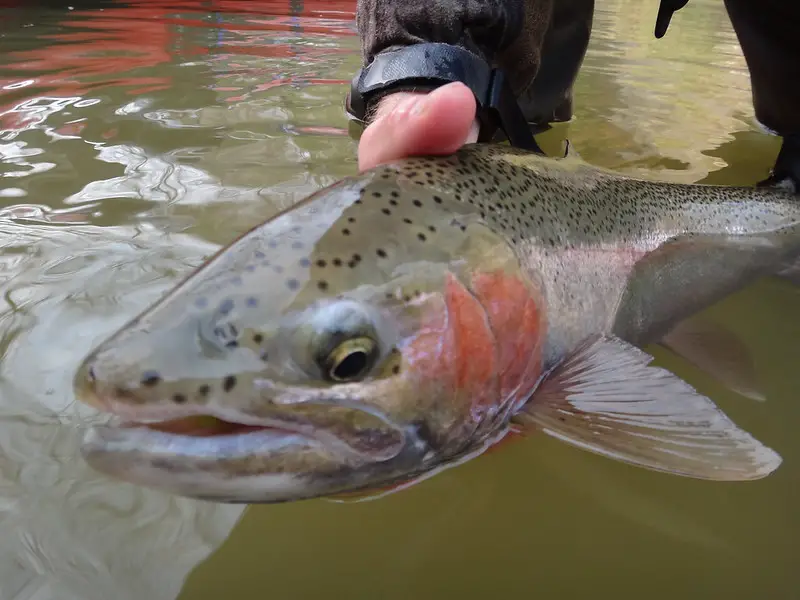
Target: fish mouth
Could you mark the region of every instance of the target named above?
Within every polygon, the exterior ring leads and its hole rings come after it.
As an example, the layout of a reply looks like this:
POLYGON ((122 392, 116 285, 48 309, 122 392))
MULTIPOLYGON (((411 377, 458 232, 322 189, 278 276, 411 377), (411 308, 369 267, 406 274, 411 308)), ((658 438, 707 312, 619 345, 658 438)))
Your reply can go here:
MULTIPOLYGON (((199 444, 206 448, 205 455, 217 445, 226 445, 233 439, 254 435, 275 437, 294 436, 326 447, 350 461, 366 460, 381 461, 393 458, 405 445, 405 433, 399 428, 388 424, 387 420, 377 418, 373 413, 362 412, 352 409, 344 409, 349 422, 345 424, 337 415, 331 415, 329 406, 311 406, 311 410, 318 408, 327 418, 316 418, 306 415, 295 415, 290 412, 282 415, 264 418, 233 411, 217 411, 213 409, 191 411, 187 414, 171 418, 121 418, 120 414, 115 414, 116 419, 107 424, 93 426, 91 430, 120 438, 133 435, 153 442, 170 439, 173 443, 184 442, 194 439, 202 440, 199 444), (357 414, 369 424, 362 424, 361 429, 354 429, 352 422, 357 414)), ((242 454, 248 450, 243 446, 242 454)))
POLYGON ((413 430, 395 426, 371 412, 327 406, 317 406, 319 416, 315 419, 312 411, 257 417, 233 411, 203 407, 187 407, 182 416, 136 406, 125 412, 115 410, 109 423, 90 427, 83 440, 80 454, 93 469, 114 478, 181 496, 227 503, 274 503, 310 498, 364 488, 419 464, 426 449, 413 430), (354 429, 353 420, 359 418, 361 427, 354 429))

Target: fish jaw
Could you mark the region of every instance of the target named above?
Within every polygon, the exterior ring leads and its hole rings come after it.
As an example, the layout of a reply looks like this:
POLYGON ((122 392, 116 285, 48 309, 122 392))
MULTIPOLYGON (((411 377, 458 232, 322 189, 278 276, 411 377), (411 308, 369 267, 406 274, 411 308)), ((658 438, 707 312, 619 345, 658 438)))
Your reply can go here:
POLYGON ((160 431, 144 425, 130 425, 123 427, 93 427, 84 438, 81 452, 88 464, 97 471, 136 484, 182 496, 218 502, 251 504, 288 502, 324 496, 380 485, 404 478, 418 465, 425 452, 424 445, 411 434, 404 437, 405 444, 402 451, 389 461, 373 461, 364 459, 326 444, 311 436, 276 428, 252 428, 250 432, 204 436, 191 436, 160 431))
POLYGON ((238 503, 281 502, 324 493, 308 477, 286 468, 286 457, 300 464, 304 458, 317 464, 326 463, 333 469, 342 465, 340 457, 308 437, 279 430, 265 429, 244 435, 197 437, 166 433, 141 426, 137 427, 93 427, 85 437, 80 451, 91 468, 113 477, 121 477, 128 482, 174 494, 219 502, 238 503), (256 460, 284 465, 266 472, 248 473, 247 461, 252 463, 256 460))
POLYGON ((367 412, 319 403, 301 412, 297 409, 279 411, 269 417, 259 417, 230 408, 191 406, 171 408, 161 406, 129 408, 111 398, 95 395, 89 383, 80 388, 80 400, 91 405, 117 408, 108 424, 92 426, 85 435, 81 448, 82 456, 92 468, 112 477, 178 495, 226 503, 272 503, 306 499, 382 485, 407 478, 418 472, 427 470, 426 463, 435 455, 413 426, 397 427, 371 410, 367 412), (359 416, 370 426, 355 432, 351 423, 359 416))

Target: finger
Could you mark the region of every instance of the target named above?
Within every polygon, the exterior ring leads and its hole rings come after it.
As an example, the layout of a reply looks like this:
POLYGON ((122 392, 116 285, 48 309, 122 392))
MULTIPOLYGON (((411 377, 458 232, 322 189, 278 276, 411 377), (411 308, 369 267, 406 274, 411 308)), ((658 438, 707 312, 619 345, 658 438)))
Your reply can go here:
POLYGON ((384 98, 379 108, 376 120, 365 129, 359 144, 359 168, 363 170, 404 157, 424 154, 435 155, 452 153, 463 145, 477 140, 477 124, 475 120, 476 102, 472 93, 466 85, 456 82, 438 88, 429 94, 408 93, 400 92, 384 98))

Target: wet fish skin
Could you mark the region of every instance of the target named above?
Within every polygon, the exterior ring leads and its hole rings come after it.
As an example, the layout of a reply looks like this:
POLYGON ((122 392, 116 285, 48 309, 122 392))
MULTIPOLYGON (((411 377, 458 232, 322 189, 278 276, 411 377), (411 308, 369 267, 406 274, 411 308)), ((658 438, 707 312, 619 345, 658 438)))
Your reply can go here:
MULTIPOLYGON (((498 146, 473 145, 449 157, 405 159, 344 180, 317 193, 233 242, 160 301, 99 347, 86 360, 75 381, 79 397, 132 421, 166 421, 203 413, 229 422, 280 428, 195 438, 140 427, 95 429, 84 443, 85 456, 96 468, 121 478, 181 494, 233 502, 278 502, 379 486, 418 477, 479 453, 505 435, 511 421, 557 397, 559 366, 604 357, 642 376, 643 357, 621 343, 602 346, 612 338, 640 346, 659 339, 677 323, 800 254, 800 202, 779 190, 678 185, 637 180, 598 170, 573 158, 551 159, 498 146), (338 342, 364 339, 378 342, 367 350, 367 374, 350 382, 333 382, 325 377, 325 359, 338 342)), ((739 430, 736 443, 760 464, 731 477, 752 478, 778 468, 779 457, 739 430)), ((698 423, 714 413, 713 403, 692 399, 698 423)), ((719 421, 724 432, 736 431, 733 423, 719 421)), ((692 392, 674 386, 673 393, 690 397, 692 392)))

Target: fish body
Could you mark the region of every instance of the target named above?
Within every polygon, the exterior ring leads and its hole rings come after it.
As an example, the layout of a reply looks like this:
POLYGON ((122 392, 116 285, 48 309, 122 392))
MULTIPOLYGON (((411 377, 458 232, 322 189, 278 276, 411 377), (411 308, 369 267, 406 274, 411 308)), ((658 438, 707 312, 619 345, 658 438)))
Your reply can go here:
POLYGON ((428 475, 481 453, 516 427, 534 427, 583 448, 644 467, 705 479, 742 480, 763 477, 779 466, 781 457, 732 423, 716 406, 674 375, 647 365, 651 358, 640 347, 659 340, 702 309, 800 256, 800 201, 780 190, 668 184, 634 179, 596 169, 572 157, 554 159, 495 145, 471 145, 450 156, 411 158, 378 167, 325 188, 232 242, 163 298, 98 347, 83 363, 76 380, 77 396, 126 421, 119 425, 92 429, 84 443, 84 456, 95 468, 121 478, 184 495, 228 502, 278 502, 394 485, 428 475))

